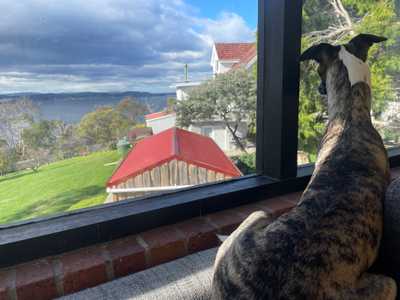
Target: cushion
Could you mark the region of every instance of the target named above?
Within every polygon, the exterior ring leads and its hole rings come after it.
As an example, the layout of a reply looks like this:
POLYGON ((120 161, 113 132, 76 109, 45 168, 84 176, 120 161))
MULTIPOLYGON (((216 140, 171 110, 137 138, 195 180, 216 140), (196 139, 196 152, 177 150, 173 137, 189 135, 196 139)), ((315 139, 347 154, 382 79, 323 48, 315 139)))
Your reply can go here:
POLYGON ((105 299, 138 299, 143 300, 147 299, 164 300, 176 299, 185 300, 193 299, 196 300, 209 299, 209 294, 211 285, 213 265, 217 248, 208 250, 193 254, 156 267, 139 272, 83 291, 60 298, 64 300, 73 300, 94 299, 98 300, 105 299))

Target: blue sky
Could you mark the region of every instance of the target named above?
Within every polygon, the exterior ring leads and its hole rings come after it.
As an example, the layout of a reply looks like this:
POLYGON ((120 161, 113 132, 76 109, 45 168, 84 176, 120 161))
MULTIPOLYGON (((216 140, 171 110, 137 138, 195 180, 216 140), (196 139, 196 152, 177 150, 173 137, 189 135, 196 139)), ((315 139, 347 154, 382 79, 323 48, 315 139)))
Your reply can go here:
POLYGON ((256 28, 257 24, 257 20, 258 14, 257 10, 258 0, 216 0, 212 1, 192 0, 188 0, 187 3, 197 8, 200 14, 204 16, 215 20, 222 11, 226 11, 235 13, 243 17, 247 23, 251 28, 256 28))
POLYGON ((211 77, 210 59, 213 42, 239 42, 254 41, 257 16, 257 1, 251 0, 93 0, 26 0, 22 1, 2 0, 0 4, 0 11, 4 12, 0 21, 0 93, 21 92, 69 92, 92 91, 123 91, 130 90, 156 92, 175 91, 171 86, 183 79, 183 65, 188 62, 191 80, 203 80, 211 77))

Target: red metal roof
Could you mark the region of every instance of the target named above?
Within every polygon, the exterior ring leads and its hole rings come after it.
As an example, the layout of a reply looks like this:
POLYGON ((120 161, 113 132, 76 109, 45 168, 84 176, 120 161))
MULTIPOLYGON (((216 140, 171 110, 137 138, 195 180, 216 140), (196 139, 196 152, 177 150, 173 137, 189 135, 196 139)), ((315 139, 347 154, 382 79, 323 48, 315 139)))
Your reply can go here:
POLYGON ((240 171, 211 138, 181 129, 175 128, 171 128, 158 134, 146 138, 137 143, 135 147, 131 150, 108 181, 106 185, 110 187, 125 181, 127 179, 143 172, 154 168, 174 159, 182 161, 231 176, 236 177, 241 175, 240 171))
POLYGON ((154 119, 169 115, 169 114, 173 114, 172 113, 165 111, 159 111, 161 112, 157 112, 145 115, 145 119, 147 120, 154 119))
POLYGON ((219 60, 241 60, 249 51, 253 46, 254 48, 254 43, 215 43, 216 50, 218 55, 219 60))

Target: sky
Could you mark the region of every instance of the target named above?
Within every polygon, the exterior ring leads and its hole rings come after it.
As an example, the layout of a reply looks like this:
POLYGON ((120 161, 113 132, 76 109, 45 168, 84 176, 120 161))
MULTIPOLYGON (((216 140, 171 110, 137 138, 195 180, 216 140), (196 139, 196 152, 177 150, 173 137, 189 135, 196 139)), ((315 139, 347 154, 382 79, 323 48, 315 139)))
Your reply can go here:
POLYGON ((210 59, 213 42, 254 42, 257 19, 257 1, 253 0, 70 0, 26 0, 22 1, 2 0, 0 4, 2 15, 0 22, 0 93, 31 92, 70 92, 93 91, 101 92, 126 91, 173 92, 172 86, 183 79, 185 62, 189 65, 189 76, 192 81, 203 80, 211 77, 210 59))

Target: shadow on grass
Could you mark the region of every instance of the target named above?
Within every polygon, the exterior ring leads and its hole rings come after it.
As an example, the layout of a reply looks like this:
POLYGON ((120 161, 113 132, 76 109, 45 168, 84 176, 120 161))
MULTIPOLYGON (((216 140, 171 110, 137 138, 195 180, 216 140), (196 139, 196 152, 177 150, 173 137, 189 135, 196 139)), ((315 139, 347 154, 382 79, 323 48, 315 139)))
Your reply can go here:
POLYGON ((5 182, 9 180, 15 180, 15 179, 23 177, 27 175, 31 175, 35 173, 33 170, 28 170, 30 171, 24 171, 12 173, 2 176, 0 176, 0 183, 5 182))
POLYGON ((49 199, 44 199, 31 204, 22 208, 16 212, 12 214, 3 217, 0 223, 6 223, 24 220, 40 216, 63 212, 68 210, 68 208, 85 199, 93 197, 102 193, 106 190, 104 186, 97 186, 89 186, 81 189, 77 189, 71 190, 65 193, 59 194, 49 199))

